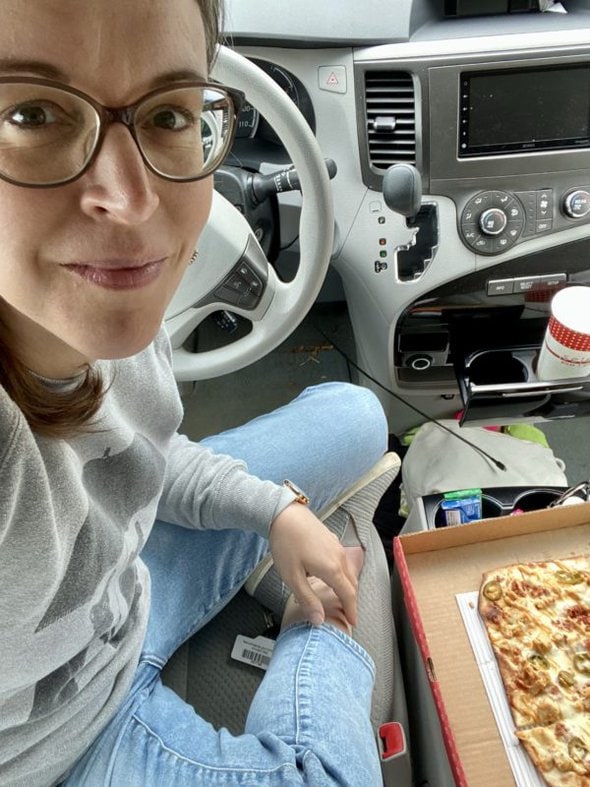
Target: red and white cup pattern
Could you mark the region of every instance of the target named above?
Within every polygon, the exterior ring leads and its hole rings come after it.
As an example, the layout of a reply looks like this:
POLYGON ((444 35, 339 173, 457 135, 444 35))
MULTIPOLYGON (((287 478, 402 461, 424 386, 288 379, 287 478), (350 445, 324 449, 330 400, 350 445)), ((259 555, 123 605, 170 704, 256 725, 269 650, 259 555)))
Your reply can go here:
POLYGON ((563 289, 554 296, 551 305, 552 312, 538 359, 536 373, 540 380, 549 380, 576 377, 583 377, 590 374, 590 287, 574 286, 563 289))

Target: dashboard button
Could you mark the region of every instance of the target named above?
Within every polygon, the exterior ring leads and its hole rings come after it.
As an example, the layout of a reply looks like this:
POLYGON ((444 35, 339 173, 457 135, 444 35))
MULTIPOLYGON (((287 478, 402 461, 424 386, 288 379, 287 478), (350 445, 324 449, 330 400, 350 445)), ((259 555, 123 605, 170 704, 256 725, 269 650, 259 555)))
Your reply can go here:
POLYGON ((551 231, 553 226, 553 219, 547 219, 545 220, 538 220, 536 223, 535 232, 540 233, 544 232, 551 231))
POLYGON ((498 252, 502 252, 506 250, 512 246, 514 242, 507 236, 505 235, 500 237, 495 238, 495 250, 498 252))
POLYGON ((320 66, 318 69, 318 85, 320 89, 325 91, 343 94, 347 93, 347 76, 345 66, 337 65, 339 66, 320 66))
POLYGON ((491 196, 491 203, 496 206, 505 209, 506 207, 512 199, 512 195, 507 192, 503 191, 494 191, 490 192, 491 196))
POLYGON ((476 251, 490 254, 495 252, 495 239, 491 237, 478 236, 475 240, 470 243, 470 244, 476 251))
POLYGON ((510 221, 515 221, 519 220, 524 222, 524 212, 521 206, 516 200, 512 200, 505 208, 507 216, 510 221))
POLYGON ((539 277, 544 287, 550 288, 557 287, 567 281, 567 273, 558 273, 551 275, 546 275, 539 277))
POLYGON ((505 234, 510 238, 512 242, 516 241, 520 234, 522 229, 522 223, 509 222, 507 226, 506 232, 505 234))
POLYGON ((539 220, 552 218, 553 214, 553 193, 551 189, 546 189, 538 192, 537 191, 536 213, 536 218, 539 220))
POLYGON ((487 282, 487 296, 493 296, 511 294, 513 293, 514 283, 512 279, 505 279, 503 280, 492 280, 487 282))
POLYGON ((529 292, 540 287, 541 281, 541 277, 536 276, 534 277, 526 277, 514 279, 514 293, 524 293, 529 292))

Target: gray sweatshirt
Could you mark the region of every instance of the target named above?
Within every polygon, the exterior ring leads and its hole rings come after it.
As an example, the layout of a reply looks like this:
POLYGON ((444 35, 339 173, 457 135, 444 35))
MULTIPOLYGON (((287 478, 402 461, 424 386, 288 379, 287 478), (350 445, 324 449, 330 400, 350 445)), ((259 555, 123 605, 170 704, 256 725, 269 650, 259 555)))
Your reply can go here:
POLYGON ((131 685, 145 632, 150 596, 149 574, 139 555, 156 517, 189 528, 242 528, 267 536, 272 519, 295 498, 291 491, 247 474, 244 463, 216 454, 176 433, 183 413, 171 369, 169 343, 163 331, 147 349, 133 358, 99 364, 105 383, 110 384, 94 433, 62 441, 34 435, 20 411, 0 386, 0 786, 29 787, 54 784, 81 755, 113 715, 131 685))

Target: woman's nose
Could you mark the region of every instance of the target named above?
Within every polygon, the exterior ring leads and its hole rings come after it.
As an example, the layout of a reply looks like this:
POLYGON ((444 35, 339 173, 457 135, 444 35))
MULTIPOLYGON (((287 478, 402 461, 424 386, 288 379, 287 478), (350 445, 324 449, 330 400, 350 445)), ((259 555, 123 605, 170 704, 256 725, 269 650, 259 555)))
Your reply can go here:
POLYGON ((82 197, 82 209, 93 217, 108 219, 120 224, 133 225, 140 224, 149 219, 159 206, 159 196, 155 188, 157 178, 148 171, 140 152, 128 128, 120 123, 114 123, 106 131, 101 148, 88 172, 83 176, 84 186, 82 197))

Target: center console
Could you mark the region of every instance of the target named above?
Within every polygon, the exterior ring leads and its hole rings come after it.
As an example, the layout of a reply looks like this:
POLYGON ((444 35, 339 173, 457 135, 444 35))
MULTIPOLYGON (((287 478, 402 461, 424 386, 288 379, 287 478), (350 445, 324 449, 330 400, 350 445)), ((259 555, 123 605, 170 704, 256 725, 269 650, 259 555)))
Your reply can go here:
MULTIPOLYGON (((430 39, 418 41, 429 54, 421 58, 414 45, 391 47, 395 62, 369 60, 370 52, 357 63, 357 84, 363 88, 368 132, 360 137, 364 180, 377 190, 392 161, 381 152, 394 142, 395 156, 416 167, 422 177, 423 205, 431 205, 439 223, 430 233, 438 243, 421 265, 413 263, 408 277, 403 258, 408 246, 393 249, 391 263, 401 288, 391 295, 396 300, 391 350, 393 386, 403 396, 461 397, 454 410, 463 410, 462 422, 501 423, 569 418, 590 413, 590 378, 542 381, 536 377, 536 360, 549 319, 551 299, 557 290, 572 284, 590 285, 590 48, 556 26, 555 36, 527 35, 525 17, 519 16, 521 36, 485 37, 486 21, 471 19, 469 28, 441 26, 441 33, 459 32, 452 52, 437 38, 436 25, 429 29, 430 39), (413 100, 414 148, 404 145, 410 129, 402 114, 413 100), (388 75, 392 77, 390 97, 397 101, 387 124, 386 96, 388 75), (450 203, 455 226, 440 217, 450 203), (481 32, 480 37, 459 37, 466 30, 481 32)), ((411 247, 415 252, 420 240, 414 237, 411 247)))

